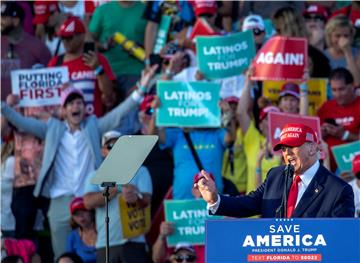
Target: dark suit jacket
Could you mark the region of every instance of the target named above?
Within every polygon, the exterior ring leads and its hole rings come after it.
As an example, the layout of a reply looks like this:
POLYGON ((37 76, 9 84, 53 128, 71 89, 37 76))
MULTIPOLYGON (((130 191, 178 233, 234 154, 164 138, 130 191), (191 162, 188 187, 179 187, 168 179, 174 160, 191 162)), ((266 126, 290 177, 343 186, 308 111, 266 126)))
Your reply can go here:
MULTIPOLYGON (((354 194, 350 185, 334 175, 321 165, 313 178, 294 211, 292 217, 354 217, 354 194)), ((283 173, 285 166, 280 166, 271 169, 268 173, 266 179, 263 184, 254 191, 245 196, 231 197, 221 195, 221 200, 216 215, 224 215, 232 217, 247 217, 256 215, 260 215, 265 218, 272 218, 276 217, 276 211, 281 204, 284 187, 284 177, 283 173)))

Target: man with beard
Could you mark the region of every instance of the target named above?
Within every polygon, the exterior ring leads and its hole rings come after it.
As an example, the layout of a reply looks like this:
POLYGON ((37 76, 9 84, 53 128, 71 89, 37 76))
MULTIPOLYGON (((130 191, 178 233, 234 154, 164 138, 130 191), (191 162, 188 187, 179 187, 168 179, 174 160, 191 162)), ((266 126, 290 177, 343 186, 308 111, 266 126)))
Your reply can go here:
POLYGON ((51 55, 48 49, 43 42, 23 31, 23 26, 24 12, 16 2, 9 1, 2 1, 1 6, 1 88, 1 98, 4 99, 7 95, 11 93, 11 89, 10 74, 12 70, 31 68, 33 65, 38 64, 46 65, 50 59, 51 55))

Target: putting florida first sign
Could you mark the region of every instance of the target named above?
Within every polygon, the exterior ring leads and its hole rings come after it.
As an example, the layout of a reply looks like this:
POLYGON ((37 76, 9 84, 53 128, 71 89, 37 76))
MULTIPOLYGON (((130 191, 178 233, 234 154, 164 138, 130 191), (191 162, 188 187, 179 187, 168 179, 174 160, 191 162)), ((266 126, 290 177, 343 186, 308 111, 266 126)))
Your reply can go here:
POLYGON ((255 80, 284 80, 301 81, 304 77, 304 72, 307 67, 307 40, 304 38, 292 38, 276 36, 268 40, 258 52, 253 62, 254 72, 252 79, 255 80))
POLYGON ((302 262, 351 263, 360 262, 360 221, 357 219, 254 219, 232 220, 212 220, 206 222, 206 262, 210 263, 231 262, 302 262))
POLYGON ((54 67, 52 68, 35 69, 21 70, 16 70, 11 72, 12 93, 20 96, 19 106, 27 107, 38 106, 43 106, 56 105, 60 104, 61 89, 61 85, 69 81, 68 67, 54 67))

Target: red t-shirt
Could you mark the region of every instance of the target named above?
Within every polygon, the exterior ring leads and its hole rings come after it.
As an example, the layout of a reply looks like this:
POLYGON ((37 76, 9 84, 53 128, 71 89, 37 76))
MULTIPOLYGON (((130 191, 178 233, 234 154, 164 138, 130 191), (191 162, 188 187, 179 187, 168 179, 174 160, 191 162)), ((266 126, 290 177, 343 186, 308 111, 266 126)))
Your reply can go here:
MULTIPOLYGON (((94 114, 99 117, 103 115, 103 106, 101 100, 101 92, 98 86, 97 76, 95 75, 95 71, 84 63, 82 57, 72 60, 62 62, 62 66, 67 66, 69 71, 69 78, 76 88, 81 89, 85 96, 86 110, 87 114, 94 114)), ((107 60, 103 55, 98 53, 99 64, 103 66, 104 72, 112 82, 116 78, 107 60)), ((58 56, 54 56, 49 62, 48 67, 53 67, 57 65, 58 56)))
MULTIPOLYGON (((347 130, 352 133, 360 133, 360 97, 357 97, 355 101, 348 105, 344 106, 338 105, 334 99, 329 101, 325 102, 318 111, 318 115, 320 119, 322 125, 326 119, 334 119, 337 125, 343 126, 345 130, 347 130)), ((336 168, 336 164, 333 156, 331 150, 332 146, 338 145, 346 143, 340 139, 332 136, 328 136, 325 141, 328 145, 329 150, 330 154, 331 166, 333 172, 336 168)))

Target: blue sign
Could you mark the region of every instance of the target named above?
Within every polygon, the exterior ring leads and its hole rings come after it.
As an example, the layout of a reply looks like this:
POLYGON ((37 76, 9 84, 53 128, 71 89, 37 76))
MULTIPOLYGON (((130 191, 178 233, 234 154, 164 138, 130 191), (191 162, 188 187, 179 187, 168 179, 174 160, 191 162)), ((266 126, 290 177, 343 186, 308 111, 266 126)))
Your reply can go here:
POLYGON ((253 262, 315 262, 338 263, 360 263, 360 219, 327 219, 247 219, 225 220, 212 220, 206 221, 206 263, 253 262))
POLYGON ((156 126, 187 127, 220 127, 221 123, 220 117, 221 113, 220 109, 218 105, 220 98, 220 84, 216 83, 200 82, 185 82, 163 81, 159 81, 157 84, 157 95, 160 101, 161 106, 157 109, 156 122, 156 126))

